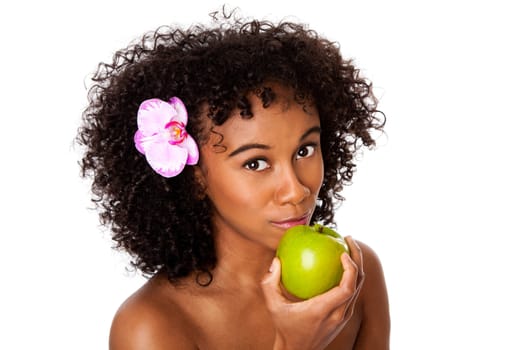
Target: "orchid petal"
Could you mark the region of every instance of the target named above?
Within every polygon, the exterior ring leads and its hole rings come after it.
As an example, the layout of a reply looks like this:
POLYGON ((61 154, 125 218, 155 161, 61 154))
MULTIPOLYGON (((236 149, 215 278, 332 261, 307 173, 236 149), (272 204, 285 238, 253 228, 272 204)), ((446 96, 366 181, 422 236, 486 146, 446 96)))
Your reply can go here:
POLYGON ((138 151, 143 154, 145 154, 145 151, 142 142, 143 137, 144 139, 144 134, 139 130, 137 130, 134 136, 134 140, 135 146, 138 151))
POLYGON ((175 116, 176 112, 172 105, 159 99, 150 99, 141 103, 137 116, 137 120, 138 128, 144 136, 150 136, 162 131, 167 123, 175 116))
POLYGON ((174 96, 174 97, 170 98, 169 103, 173 108, 175 111, 175 117, 171 120, 175 120, 180 122, 185 125, 187 124, 187 118, 188 120, 187 111, 183 102, 178 98, 174 96))
POLYGON ((185 148, 188 152, 187 164, 192 165, 198 164, 197 163, 199 159, 199 152, 197 144, 193 138, 188 134, 186 138, 181 144, 180 146, 185 148))
POLYGON ((151 167, 159 174, 165 177, 173 177, 179 174, 184 168, 188 155, 188 150, 178 146, 174 146, 164 142, 152 142, 145 144, 146 158, 151 167))

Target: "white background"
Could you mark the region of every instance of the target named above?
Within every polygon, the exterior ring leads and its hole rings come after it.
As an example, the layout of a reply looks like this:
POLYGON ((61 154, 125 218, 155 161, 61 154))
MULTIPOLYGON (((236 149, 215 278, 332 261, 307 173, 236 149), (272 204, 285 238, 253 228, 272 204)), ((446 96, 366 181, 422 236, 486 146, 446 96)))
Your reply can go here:
MULTIPOLYGON (((525 349, 524 258, 522 242, 525 192, 523 162, 525 56, 523 47, 524 13, 514 1, 347 1, 289 2, 277 0, 258 3, 231 1, 247 16, 274 19, 291 16, 340 44, 343 54, 354 61, 375 84, 381 108, 387 115, 387 133, 376 150, 362 152, 353 184, 346 192, 348 199, 338 213, 339 231, 371 245, 382 259, 390 294, 393 349, 525 349)), ((171 23, 209 22, 206 14, 221 7, 219 1, 123 1, 94 0, 82 2, 34 1, 0 5, 0 80, 1 214, 0 243, 0 349, 107 349, 107 334, 116 307, 144 281, 138 276, 126 272, 126 257, 112 250, 109 235, 99 227, 97 215, 90 207, 88 182, 79 179, 79 151, 72 146, 82 110, 86 105, 86 83, 100 61, 109 61, 113 52, 144 32, 171 23)))

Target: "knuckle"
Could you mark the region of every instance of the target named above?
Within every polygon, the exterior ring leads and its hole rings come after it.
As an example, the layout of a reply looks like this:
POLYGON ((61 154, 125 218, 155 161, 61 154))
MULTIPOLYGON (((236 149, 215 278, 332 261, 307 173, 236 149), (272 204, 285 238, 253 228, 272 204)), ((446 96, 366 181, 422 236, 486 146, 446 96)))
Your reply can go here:
POLYGON ((331 324, 335 325, 340 324, 343 320, 344 322, 346 311, 346 307, 340 307, 330 315, 328 319, 331 324))
POLYGON ((348 281, 350 282, 346 283, 345 283, 339 286, 340 288, 341 294, 344 299, 346 299, 350 298, 353 294, 355 292, 356 288, 355 282, 348 281))

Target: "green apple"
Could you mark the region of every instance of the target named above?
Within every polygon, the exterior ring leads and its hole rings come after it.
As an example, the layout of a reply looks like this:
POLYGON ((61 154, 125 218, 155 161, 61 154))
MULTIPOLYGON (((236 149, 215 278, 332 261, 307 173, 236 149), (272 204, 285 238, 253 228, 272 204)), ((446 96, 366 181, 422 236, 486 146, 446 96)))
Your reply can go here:
POLYGON ((280 240, 276 253, 281 263, 281 280, 283 285, 290 294, 302 299, 307 299, 325 292, 339 284, 343 273, 343 269, 340 257, 343 252, 350 252, 344 239, 335 231, 320 224, 316 224, 312 226, 299 225, 289 228, 280 240))

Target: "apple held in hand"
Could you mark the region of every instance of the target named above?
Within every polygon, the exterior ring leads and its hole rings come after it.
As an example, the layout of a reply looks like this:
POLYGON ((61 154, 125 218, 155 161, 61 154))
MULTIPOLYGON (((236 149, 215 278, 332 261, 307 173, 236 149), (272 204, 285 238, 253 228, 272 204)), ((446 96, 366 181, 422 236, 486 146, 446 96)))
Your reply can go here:
POLYGON ((343 273, 343 269, 340 257, 343 252, 349 253, 348 246, 342 237, 332 229, 319 224, 311 226, 303 225, 294 226, 287 230, 281 239, 277 249, 276 256, 281 260, 281 279, 286 290, 295 296, 304 300, 325 292, 339 284, 343 273))

